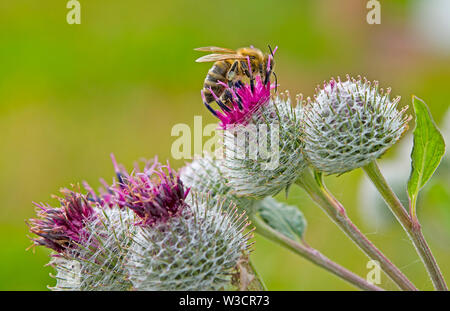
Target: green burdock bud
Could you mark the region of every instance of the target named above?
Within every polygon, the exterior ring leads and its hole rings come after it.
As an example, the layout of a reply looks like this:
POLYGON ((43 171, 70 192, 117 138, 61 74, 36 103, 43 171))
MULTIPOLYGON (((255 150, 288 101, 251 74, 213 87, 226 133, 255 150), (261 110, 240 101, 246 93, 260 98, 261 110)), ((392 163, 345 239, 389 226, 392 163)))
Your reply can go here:
POLYGON ((208 155, 196 158, 180 170, 180 177, 186 187, 188 187, 196 193, 210 194, 210 199, 215 201, 224 200, 223 206, 228 207, 234 205, 239 209, 246 210, 247 214, 252 212, 254 200, 246 197, 239 197, 232 193, 232 190, 224 174, 221 170, 221 164, 222 160, 218 159, 214 159, 208 155))
POLYGON ((379 88, 377 80, 372 83, 360 77, 356 80, 347 76, 347 81, 343 82, 333 79, 328 83, 324 83, 323 89, 318 89, 313 101, 309 101, 304 112, 304 138, 305 142, 304 151, 306 157, 313 167, 319 171, 329 174, 341 174, 366 165, 378 158, 390 147, 397 142, 408 128, 407 124, 411 117, 405 114, 407 107, 403 108, 400 112, 397 108, 400 97, 390 100, 390 88, 385 92, 379 88))
POLYGON ((130 279, 137 290, 220 290, 232 288, 232 276, 241 261, 248 256, 249 240, 251 236, 250 232, 244 233, 245 228, 249 225, 244 213, 238 214, 236 208, 227 208, 229 212, 225 213, 220 203, 215 203, 207 198, 198 199, 194 198, 192 204, 178 215, 163 222, 159 222, 152 226, 141 226, 130 249, 127 263, 130 279))

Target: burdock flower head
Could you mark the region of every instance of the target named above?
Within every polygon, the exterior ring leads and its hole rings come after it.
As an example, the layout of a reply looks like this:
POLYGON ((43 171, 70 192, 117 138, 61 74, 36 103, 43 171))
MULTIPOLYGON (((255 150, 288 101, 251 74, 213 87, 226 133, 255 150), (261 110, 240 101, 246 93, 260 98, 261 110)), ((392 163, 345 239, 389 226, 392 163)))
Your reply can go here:
POLYGON ((62 197, 55 197, 60 201, 61 207, 53 207, 49 205, 34 203, 37 207, 37 214, 39 218, 29 220, 30 231, 38 236, 38 238, 33 238, 34 244, 45 246, 59 253, 64 253, 67 249, 77 247, 77 244, 81 244, 89 238, 89 234, 86 228, 86 223, 94 220, 96 216, 96 213, 91 202, 88 201, 85 195, 66 189, 61 189, 62 197))
POLYGON ((271 91, 275 86, 270 83, 270 81, 265 84, 262 81, 260 76, 256 76, 254 80, 252 80, 251 84, 245 84, 240 81, 236 82, 235 87, 230 87, 223 83, 219 82, 232 96, 229 100, 229 105, 224 104, 220 98, 210 89, 210 90, 221 110, 222 111, 214 110, 207 102, 202 92, 202 97, 205 105, 220 121, 220 126, 223 130, 234 126, 238 124, 246 125, 250 122, 255 112, 268 103, 271 95, 271 91))
POLYGON ((132 237, 132 242, 126 257, 125 266, 128 272, 128 278, 136 290, 214 290, 226 288, 231 284, 231 274, 238 265, 239 261, 247 256, 246 252, 249 246, 248 241, 251 235, 243 231, 249 224, 246 220, 244 213, 237 213, 236 208, 222 208, 223 201, 213 200, 207 195, 192 195, 192 199, 186 200, 189 190, 183 184, 178 174, 168 166, 162 166, 156 162, 142 171, 137 169, 132 173, 121 172, 122 182, 110 189, 118 193, 113 197, 119 198, 122 205, 134 211, 140 220, 135 226, 136 232, 132 237))
POLYGON ((184 187, 179 175, 174 172, 168 163, 166 166, 161 165, 156 159, 152 165, 146 165, 143 171, 137 170, 131 174, 129 174, 115 162, 113 155, 112 157, 114 165, 119 181, 114 187, 110 188, 115 194, 115 199, 118 205, 127 207, 136 213, 141 219, 139 224, 147 226, 151 226, 161 222, 167 222, 169 218, 179 216, 187 206, 186 199, 190 189, 184 187))
MULTIPOLYGON (((224 159, 221 163, 221 168, 228 181, 228 184, 236 195, 258 198, 274 195, 294 182, 305 166, 301 148, 302 143, 301 136, 301 98, 295 108, 291 104, 289 96, 272 96, 271 92, 276 86, 270 81, 268 73, 263 77, 258 76, 254 77, 250 71, 249 75, 250 83, 239 81, 232 86, 224 85, 228 94, 227 103, 223 103, 221 98, 214 95, 221 112, 213 110, 205 101, 206 106, 220 121, 220 126, 223 130, 224 159)), ((268 60, 270 62, 273 56, 270 56, 268 60)), ((266 68, 271 68, 270 63, 266 68)))
POLYGON ((49 205, 37 204, 38 208, 37 213, 39 218, 29 220, 30 231, 39 237, 33 238, 34 244, 45 246, 57 252, 48 264, 56 269, 56 285, 50 288, 54 290, 125 290, 131 288, 131 284, 128 280, 124 269, 123 260, 133 232, 134 215, 128 210, 121 209, 116 205, 103 209, 98 197, 89 186, 87 194, 65 189, 61 190, 63 197, 58 197, 61 207, 53 207, 49 205))
POLYGON ((401 97, 390 100, 390 88, 385 93, 378 85, 376 81, 372 83, 364 79, 353 79, 348 76, 346 81, 331 79, 330 83, 324 83, 323 89, 318 89, 313 101, 310 101, 304 113, 304 123, 305 141, 304 152, 310 163, 319 171, 329 174, 340 174, 366 165, 379 157, 390 147, 398 141, 407 129, 409 118, 405 113, 406 107, 400 111, 396 108, 401 97))

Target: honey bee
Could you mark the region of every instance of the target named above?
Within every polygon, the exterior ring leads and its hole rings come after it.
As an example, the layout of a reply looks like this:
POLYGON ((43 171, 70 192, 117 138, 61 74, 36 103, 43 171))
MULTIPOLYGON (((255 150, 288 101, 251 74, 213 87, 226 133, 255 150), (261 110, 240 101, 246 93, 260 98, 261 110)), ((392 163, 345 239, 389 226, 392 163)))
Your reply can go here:
POLYGON ((222 101, 226 103, 230 100, 232 95, 227 89, 226 84, 230 89, 241 82, 246 79, 250 80, 250 84, 253 88, 254 75, 260 75, 262 81, 266 84, 270 82, 270 77, 272 73, 276 76, 273 72, 273 67, 274 63, 273 58, 274 53, 269 45, 270 54, 265 54, 260 50, 252 46, 240 48, 236 50, 211 46, 194 49, 197 51, 210 52, 213 53, 199 58, 195 62, 214 62, 213 66, 209 70, 204 82, 202 93, 207 105, 215 101, 214 94, 222 101))

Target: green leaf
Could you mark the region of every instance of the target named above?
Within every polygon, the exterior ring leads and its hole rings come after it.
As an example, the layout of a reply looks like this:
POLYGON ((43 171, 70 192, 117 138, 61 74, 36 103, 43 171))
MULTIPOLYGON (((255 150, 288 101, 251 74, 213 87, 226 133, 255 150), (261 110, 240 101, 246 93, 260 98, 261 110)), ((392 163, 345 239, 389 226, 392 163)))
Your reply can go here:
POLYGON ((414 96, 413 97, 413 105, 415 112, 416 123, 414 131, 414 144, 411 156, 411 172, 408 183, 408 193, 410 200, 412 216, 415 218, 416 201, 420 190, 432 176, 437 168, 445 152, 445 142, 435 123, 427 106, 422 100, 414 96))
POLYGON ((306 221, 301 211, 296 206, 292 206, 279 202, 272 197, 268 197, 258 203, 258 210, 262 219, 271 227, 291 239, 300 241, 306 228, 306 221))

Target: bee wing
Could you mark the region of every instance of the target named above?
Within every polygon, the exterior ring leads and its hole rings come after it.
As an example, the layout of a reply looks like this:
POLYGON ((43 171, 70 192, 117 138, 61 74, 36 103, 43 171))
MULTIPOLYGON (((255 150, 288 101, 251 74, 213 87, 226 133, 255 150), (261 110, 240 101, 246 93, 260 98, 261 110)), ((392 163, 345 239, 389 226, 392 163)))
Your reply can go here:
POLYGON ((194 49, 196 51, 210 52, 217 53, 221 53, 234 54, 237 52, 235 51, 230 49, 218 47, 213 46, 209 46, 207 47, 202 47, 194 49))
POLYGON ((231 59, 239 59, 243 60, 247 59, 243 56, 236 54, 210 54, 205 56, 204 56, 197 59, 196 62, 213 62, 231 59))

